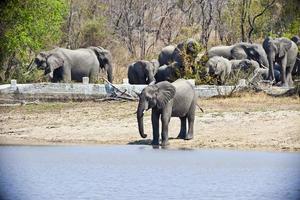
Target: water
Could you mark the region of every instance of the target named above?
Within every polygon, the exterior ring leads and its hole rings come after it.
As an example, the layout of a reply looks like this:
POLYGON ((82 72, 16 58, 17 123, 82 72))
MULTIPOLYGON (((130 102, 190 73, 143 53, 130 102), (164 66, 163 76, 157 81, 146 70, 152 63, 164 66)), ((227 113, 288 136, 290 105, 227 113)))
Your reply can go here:
POLYGON ((118 199, 196 199, 207 199, 211 200, 220 199, 258 199, 263 200, 300 199, 300 153, 278 153, 235 151, 215 150, 175 150, 153 149, 149 146, 140 146, 131 145, 127 146, 0 146, 0 185, 1 199, 22 200, 46 200, 105 199, 113 200, 118 199))

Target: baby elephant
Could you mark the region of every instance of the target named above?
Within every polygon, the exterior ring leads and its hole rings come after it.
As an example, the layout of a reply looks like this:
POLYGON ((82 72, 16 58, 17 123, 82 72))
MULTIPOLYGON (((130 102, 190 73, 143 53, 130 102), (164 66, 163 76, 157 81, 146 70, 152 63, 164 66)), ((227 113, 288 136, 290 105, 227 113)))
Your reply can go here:
POLYGON ((150 61, 142 60, 140 60, 133 63, 128 66, 128 79, 130 84, 150 84, 150 83, 155 81, 154 75, 155 75, 157 71, 159 66, 159 62, 155 59, 154 59, 150 61))
POLYGON ((218 84, 220 85, 224 85, 231 72, 231 64, 229 60, 221 56, 215 56, 211 58, 210 58, 206 64, 206 67, 207 75, 217 78, 218 84))
POLYGON ((179 134, 176 138, 182 139, 189 140, 193 138, 193 130, 195 114, 196 103, 197 99, 195 92, 192 85, 188 81, 181 79, 179 79, 172 83, 165 81, 155 84, 147 86, 139 95, 139 102, 137 110, 137 117, 139 132, 142 138, 146 138, 148 136, 144 132, 143 119, 143 115, 145 110, 152 109, 152 115, 151 115, 153 134, 153 138, 152 145, 159 145, 159 119, 161 116, 162 126, 162 131, 161 135, 162 139, 162 146, 168 145, 168 126, 171 117, 179 117, 181 121, 181 128, 179 134), (188 130, 187 132, 186 123, 188 119, 188 130))

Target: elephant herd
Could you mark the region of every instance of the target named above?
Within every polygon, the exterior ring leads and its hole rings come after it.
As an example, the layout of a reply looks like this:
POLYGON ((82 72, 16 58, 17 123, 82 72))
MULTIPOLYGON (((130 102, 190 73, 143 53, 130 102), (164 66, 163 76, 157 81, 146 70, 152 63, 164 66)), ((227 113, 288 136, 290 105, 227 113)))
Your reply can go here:
POLYGON ((157 83, 163 81, 167 81, 172 82, 176 80, 180 77, 185 73, 185 60, 184 56, 188 55, 193 59, 197 58, 198 49, 199 45, 197 41, 193 39, 189 39, 183 42, 182 42, 175 46, 174 45, 170 45, 163 48, 160 53, 157 60, 155 59, 150 61, 143 60, 139 60, 129 65, 128 70, 128 80, 130 84, 144 84, 157 83))
MULTIPOLYGON (((194 89, 190 82, 181 78, 186 72, 187 60, 191 61, 191 68, 193 73, 198 73, 194 65, 199 56, 199 45, 195 39, 189 39, 175 46, 171 45, 164 47, 156 59, 149 61, 141 60, 131 63, 128 67, 128 79, 130 84, 148 84, 139 95, 139 102, 136 114, 140 136, 144 138, 148 136, 144 133, 143 116, 145 111, 151 109, 152 111, 151 117, 153 133, 152 145, 159 145, 160 134, 159 133, 159 120, 161 120, 162 127, 161 132, 162 146, 168 145, 168 126, 171 117, 179 117, 181 122, 180 130, 177 139, 189 140, 193 138, 193 132, 195 114, 195 110, 197 106, 197 97, 194 89)), ((290 40, 286 38, 275 38, 267 37, 262 44, 253 44, 243 42, 228 46, 219 46, 213 47, 207 51, 204 55, 208 58, 205 64, 205 76, 211 76, 216 78, 219 84, 225 84, 228 77, 241 71, 252 71, 263 78, 283 86, 292 86, 293 82, 292 77, 292 73, 300 73, 300 58, 298 53, 299 37, 294 37, 290 40)), ((100 69, 106 70, 108 79, 111 83, 113 81, 112 68, 112 57, 109 51, 101 47, 90 47, 75 50, 71 50, 62 48, 56 48, 52 50, 39 53, 35 60, 38 69, 44 70, 45 74, 48 74, 53 82, 67 82, 72 80, 81 81, 82 77, 88 76, 92 82, 96 80, 100 69)))
POLYGON ((252 70, 256 75, 260 75, 262 79, 270 80, 278 85, 285 86, 292 86, 293 84, 292 75, 299 75, 300 65, 298 51, 299 37, 295 37, 291 40, 286 38, 278 38, 272 39, 271 37, 267 37, 263 42, 263 44, 238 43, 230 46, 219 46, 210 48, 207 53, 209 59, 206 65, 208 74, 212 75, 218 79, 218 83, 224 84, 228 78, 238 70, 246 71, 247 70, 252 70))
MULTIPOLYGON (((300 57, 298 53, 298 47, 300 44, 300 37, 294 36, 291 40, 286 38, 275 38, 267 37, 261 44, 241 42, 228 46, 216 46, 211 48, 203 55, 207 57, 207 61, 203 64, 205 68, 205 76, 215 78, 220 85, 225 84, 229 78, 240 72, 251 72, 261 79, 269 80, 275 84, 285 86, 292 86, 293 82, 292 75, 300 75, 300 57)), ((86 76, 89 77, 91 82, 95 82, 97 80, 100 70, 106 70, 108 81, 113 82, 113 75, 112 56, 109 51, 101 47, 89 47, 73 50, 62 48, 56 48, 52 50, 40 52, 35 59, 35 63, 38 69, 44 70, 45 75, 49 76, 52 82, 59 82, 82 81, 82 77, 86 76)), ((196 61, 199 57, 199 45, 197 41, 193 39, 188 39, 176 45, 170 45, 163 48, 157 58, 150 61, 144 60, 139 60, 132 63, 128 66, 128 80, 130 84, 144 84, 157 83, 163 81, 167 81, 172 82, 184 76, 187 70, 186 65, 189 62, 192 73, 198 73, 195 69, 196 61)))
MULTIPOLYGON (((204 54, 208 59, 205 64, 205 76, 209 76, 215 78, 220 85, 226 84, 227 80, 241 72, 246 72, 253 77, 258 77, 258 80, 268 80, 275 84, 283 86, 293 86, 292 75, 300 75, 300 57, 298 54, 298 47, 300 43, 300 38, 296 36, 291 39, 283 38, 275 38, 267 37, 262 44, 241 42, 228 46, 217 46, 210 49, 204 54)), ((193 38, 188 40, 178 44, 177 46, 171 45, 164 47, 161 51, 158 57, 158 62, 154 60, 150 61, 140 60, 133 63, 128 67, 128 78, 130 84, 144 84, 157 83, 163 81, 167 81, 172 82, 181 77, 185 74, 186 55, 192 58, 192 71, 196 74, 194 66, 196 60, 199 55, 197 49, 198 44, 193 38)))

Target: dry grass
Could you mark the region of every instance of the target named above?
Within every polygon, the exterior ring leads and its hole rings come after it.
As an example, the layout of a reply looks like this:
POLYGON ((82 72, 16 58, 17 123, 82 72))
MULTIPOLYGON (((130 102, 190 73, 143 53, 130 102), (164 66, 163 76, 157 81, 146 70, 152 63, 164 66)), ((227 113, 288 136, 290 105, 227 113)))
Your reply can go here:
POLYGON ((234 112, 236 111, 241 112, 260 111, 291 110, 295 110, 300 111, 300 98, 296 96, 290 97, 271 97, 264 93, 243 93, 236 96, 226 98, 218 97, 206 99, 202 99, 198 100, 199 105, 207 111, 212 112, 234 112))
MULTIPOLYGON (((144 120, 145 128, 145 132, 150 135, 148 139, 141 139, 138 133, 136 117, 135 113, 138 102, 71 102, 67 103, 42 103, 38 105, 29 105, 14 107, 0 107, 0 144, 25 144, 29 145, 40 144, 119 144, 150 144, 151 134, 151 121, 150 112, 146 112, 144 120)), ((199 99, 198 101, 205 112, 203 113, 197 108, 195 123, 195 137, 192 141, 174 140, 170 140, 171 147, 180 148, 212 148, 257 149, 283 151, 300 151, 300 137, 299 133, 300 109, 300 105, 299 98, 275 98, 260 94, 244 94, 240 96, 229 98, 221 98, 199 99)), ((180 128, 180 124, 178 118, 172 118, 169 127, 170 137, 176 137, 180 128)))

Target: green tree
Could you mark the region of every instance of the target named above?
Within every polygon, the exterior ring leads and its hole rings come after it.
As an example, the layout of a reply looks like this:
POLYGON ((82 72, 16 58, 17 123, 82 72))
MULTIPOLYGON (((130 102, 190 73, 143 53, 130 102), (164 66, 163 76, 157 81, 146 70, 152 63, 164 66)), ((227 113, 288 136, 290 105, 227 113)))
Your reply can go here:
POLYGON ((278 9, 282 10, 280 16, 278 20, 275 24, 274 30, 276 34, 276 35, 288 37, 292 37, 294 35, 300 35, 300 11, 299 13, 300 5, 300 1, 298 0, 282 0, 278 1, 280 2, 278 9))
MULTIPOLYGON (((68 6, 64 0, 8 0, 0 3, 0 17, 1 21, 0 36, 0 65, 2 73, 2 82, 16 75, 20 79, 23 77, 19 74, 26 71, 26 67, 34 56, 35 52, 58 43, 62 35, 61 26, 67 13, 68 6), (6 76, 3 78, 3 71, 6 71, 6 76), (14 67, 18 70, 13 70, 14 67)), ((27 80, 18 80, 22 82, 27 80)))

